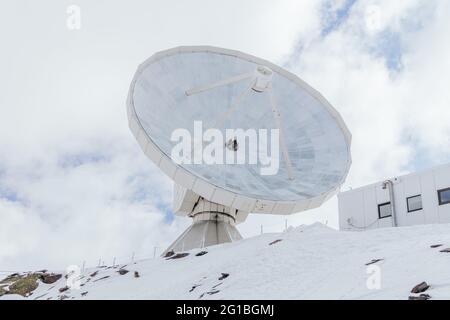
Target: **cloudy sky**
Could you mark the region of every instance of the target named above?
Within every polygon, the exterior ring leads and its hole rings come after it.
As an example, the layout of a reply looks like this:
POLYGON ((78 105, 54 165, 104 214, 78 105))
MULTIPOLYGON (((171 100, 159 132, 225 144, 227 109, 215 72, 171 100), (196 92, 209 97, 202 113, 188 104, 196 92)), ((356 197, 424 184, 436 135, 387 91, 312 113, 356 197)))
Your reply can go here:
MULTIPOLYGON (((211 45, 239 50, 270 60, 297 74, 324 95, 342 115, 353 135, 353 165, 343 190, 412 171, 421 170, 450 161, 450 2, 446 0, 309 0, 275 1, 247 0, 133 1, 46 0, 40 1, 8 0, 1 3, 0 18, 0 271, 42 268, 63 268, 71 264, 96 265, 99 259, 111 264, 114 256, 120 261, 129 260, 133 252, 139 257, 152 256, 155 248, 160 251, 190 223, 189 219, 174 218, 171 212, 172 184, 142 153, 127 127, 125 101, 130 82, 138 64, 155 52, 180 45, 211 45), (80 10, 80 29, 72 18, 80 10)), ((320 209, 287 217, 290 225, 320 221, 337 227, 337 199, 332 199, 320 209)), ((265 231, 282 231, 286 217, 266 216, 251 216, 239 228, 244 236, 258 235, 262 223, 265 231)))

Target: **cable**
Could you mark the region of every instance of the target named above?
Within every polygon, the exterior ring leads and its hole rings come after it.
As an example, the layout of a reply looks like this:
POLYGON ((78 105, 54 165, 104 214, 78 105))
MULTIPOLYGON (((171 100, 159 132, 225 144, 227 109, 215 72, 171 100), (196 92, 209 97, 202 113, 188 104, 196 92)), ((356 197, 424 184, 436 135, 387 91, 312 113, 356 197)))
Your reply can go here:
POLYGON ((365 230, 371 227, 377 223, 378 223, 379 219, 378 219, 372 223, 365 227, 361 227, 355 226, 356 225, 352 224, 351 220, 353 219, 350 218, 348 219, 347 220, 348 225, 356 229, 363 230, 365 230))

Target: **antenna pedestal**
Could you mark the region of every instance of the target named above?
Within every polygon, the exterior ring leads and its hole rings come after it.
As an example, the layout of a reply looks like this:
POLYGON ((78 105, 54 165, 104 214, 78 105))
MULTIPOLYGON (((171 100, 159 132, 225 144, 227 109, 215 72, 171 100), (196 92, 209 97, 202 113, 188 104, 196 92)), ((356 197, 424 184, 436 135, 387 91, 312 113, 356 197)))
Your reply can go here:
POLYGON ((182 233, 164 252, 163 256, 170 251, 178 252, 185 251, 197 248, 202 248, 224 243, 236 241, 243 239, 235 226, 238 210, 210 202, 204 199, 200 199, 193 211, 189 216, 193 218, 193 222, 191 226, 182 233))

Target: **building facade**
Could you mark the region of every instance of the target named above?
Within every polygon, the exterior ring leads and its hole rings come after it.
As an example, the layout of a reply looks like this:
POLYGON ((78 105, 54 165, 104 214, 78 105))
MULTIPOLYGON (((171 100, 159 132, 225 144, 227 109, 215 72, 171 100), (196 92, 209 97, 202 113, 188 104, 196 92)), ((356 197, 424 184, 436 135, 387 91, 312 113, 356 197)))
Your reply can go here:
POLYGON ((424 172, 405 175, 338 194, 339 212, 339 222, 341 230, 351 230, 355 231, 398 226, 409 226, 421 224, 450 223, 450 164, 434 168, 424 172))

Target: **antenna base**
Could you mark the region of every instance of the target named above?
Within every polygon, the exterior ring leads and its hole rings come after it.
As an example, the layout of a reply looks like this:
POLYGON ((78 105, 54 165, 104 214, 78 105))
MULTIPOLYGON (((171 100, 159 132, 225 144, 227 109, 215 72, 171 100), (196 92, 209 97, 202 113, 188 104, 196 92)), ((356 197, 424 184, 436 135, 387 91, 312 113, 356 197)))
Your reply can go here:
MULTIPOLYGON (((189 216, 193 218, 193 224, 181 234, 164 252, 161 256, 165 256, 169 251, 178 252, 186 251, 197 248, 202 248, 225 243, 241 240, 243 238, 235 226, 237 210, 226 210, 229 212, 207 211, 199 211, 189 216)), ((203 199, 201 201, 210 202, 203 199)), ((214 204, 216 205, 216 207, 221 205, 214 204)))

